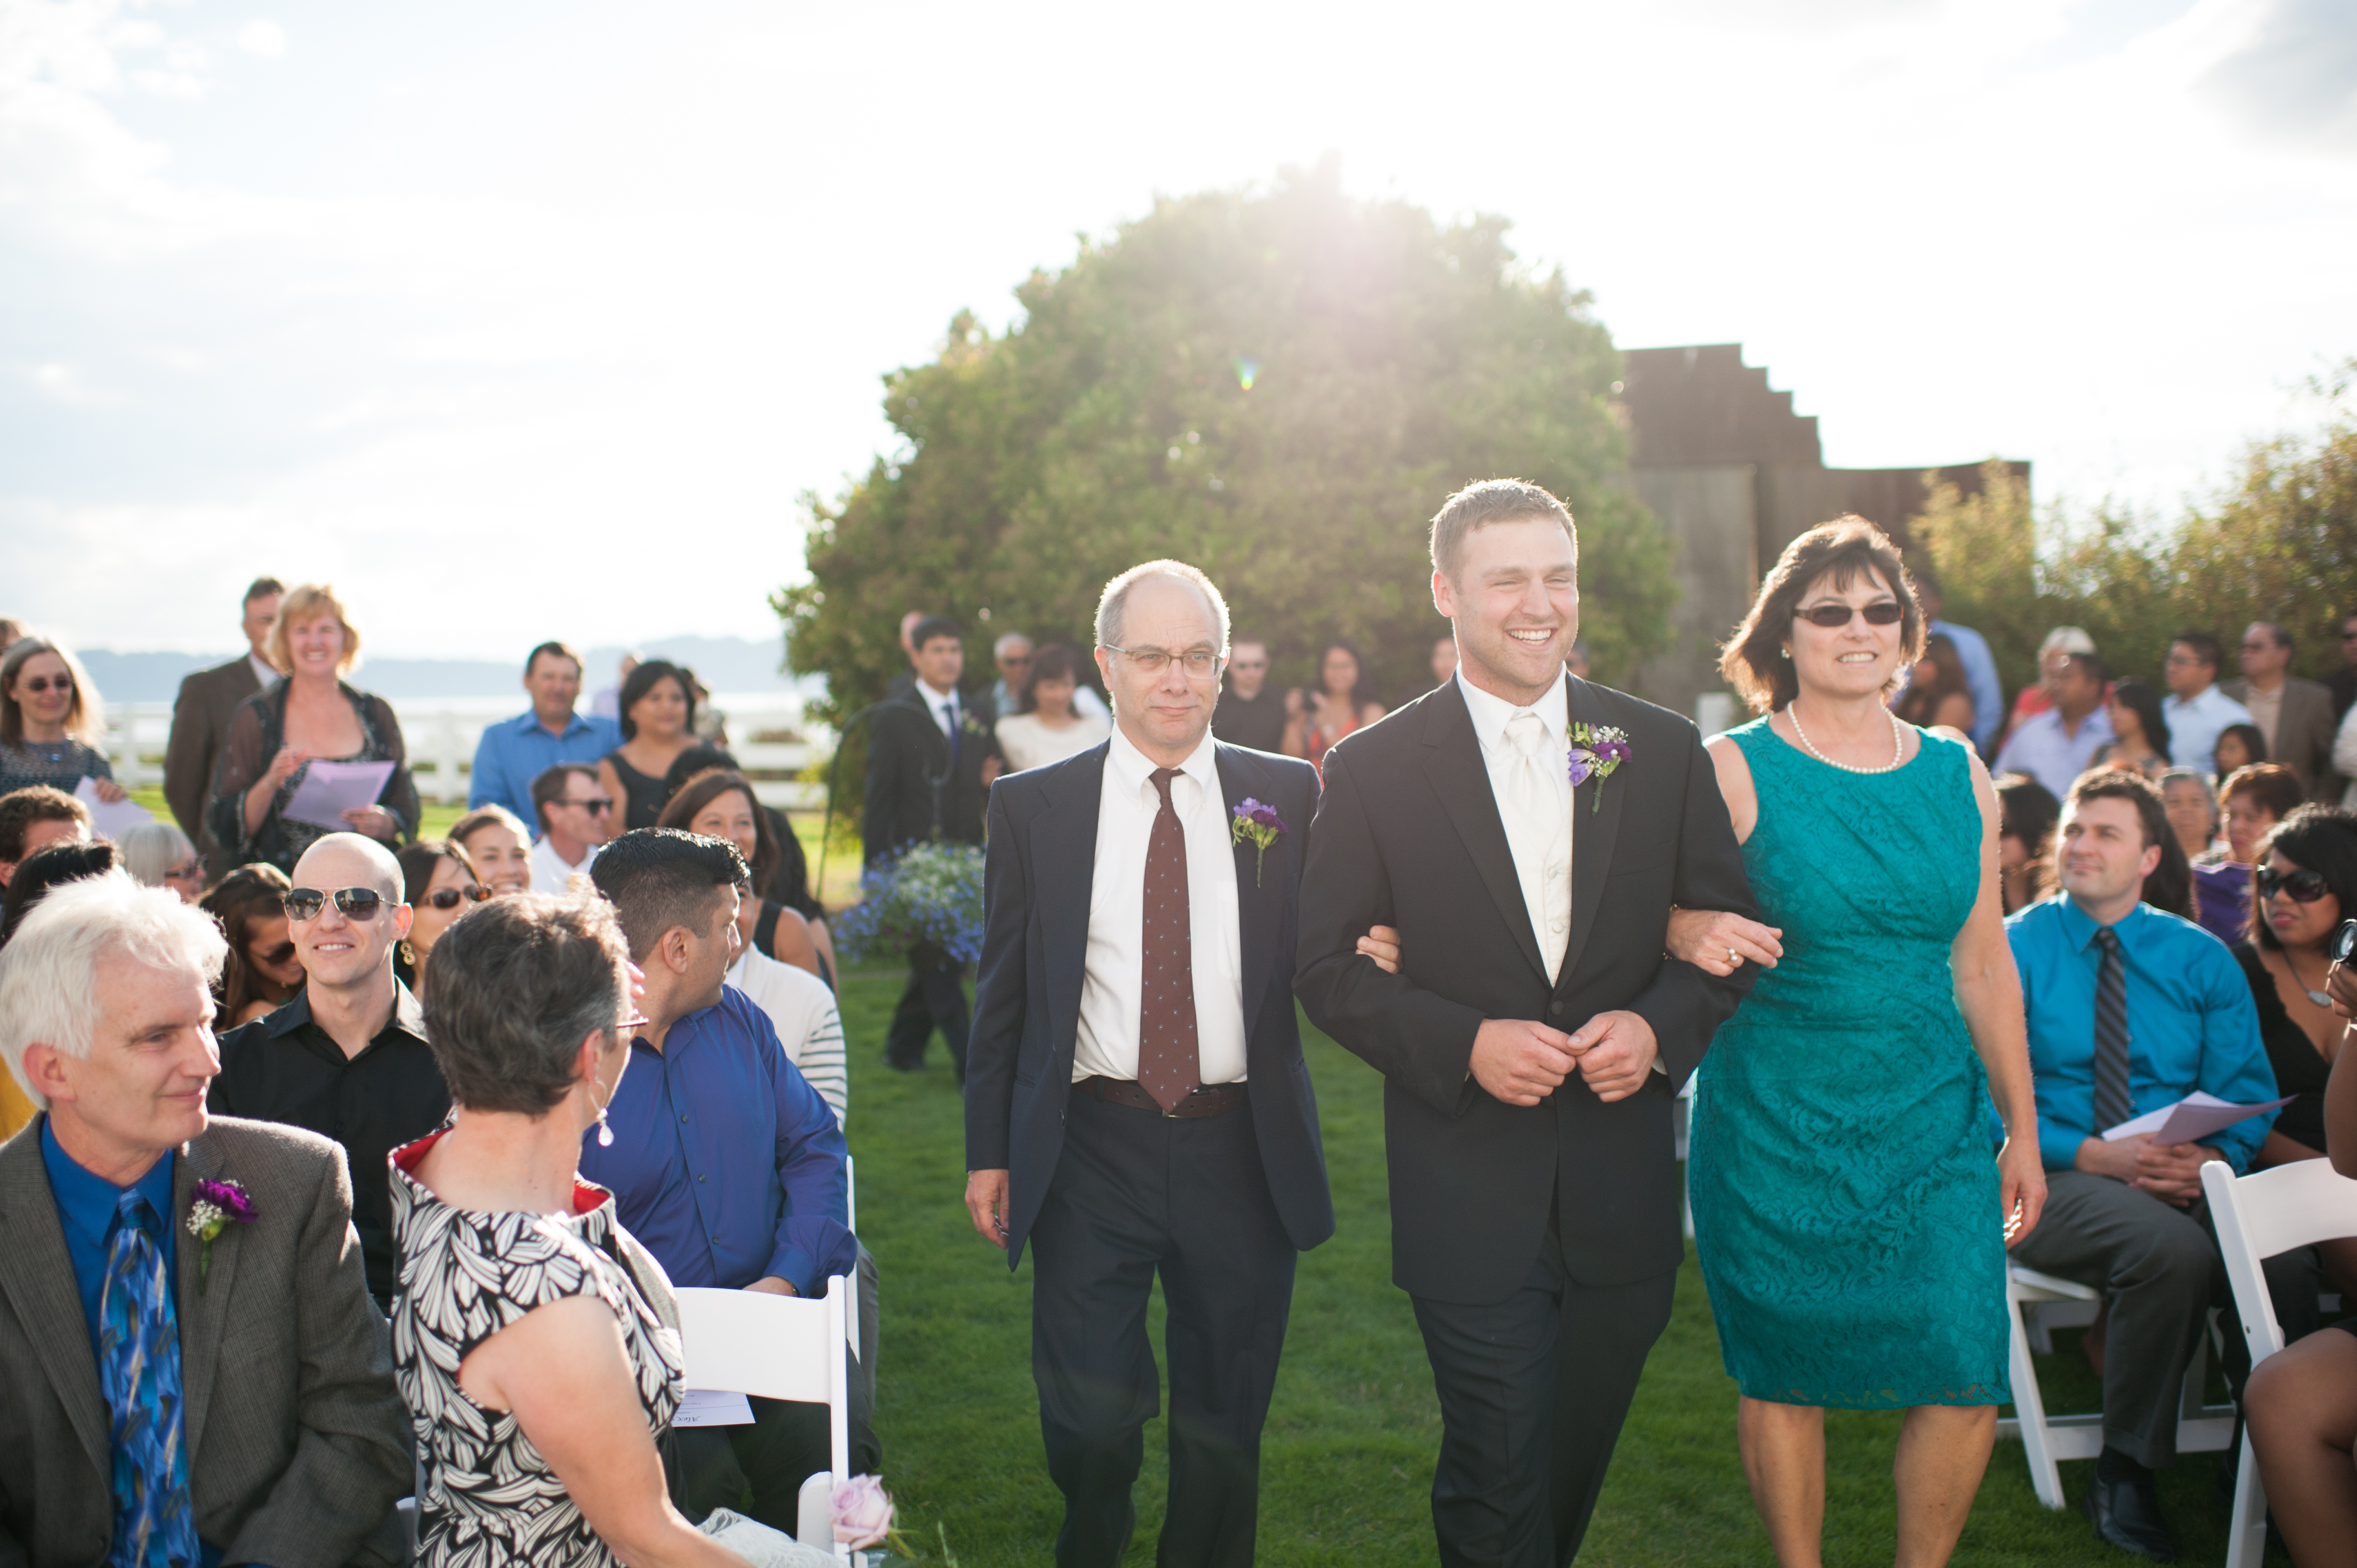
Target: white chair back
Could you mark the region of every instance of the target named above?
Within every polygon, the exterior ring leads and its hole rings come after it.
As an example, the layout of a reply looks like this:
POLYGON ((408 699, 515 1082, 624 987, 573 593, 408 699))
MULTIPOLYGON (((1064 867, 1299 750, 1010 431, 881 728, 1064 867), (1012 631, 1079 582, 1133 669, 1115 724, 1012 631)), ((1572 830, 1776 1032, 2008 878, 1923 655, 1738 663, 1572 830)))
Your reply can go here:
MULTIPOLYGON (((829 1409, 831 1482, 849 1478, 847 1349, 854 1349, 857 1317, 852 1280, 839 1275, 829 1278, 824 1297, 814 1299, 708 1288, 677 1289, 686 1388, 824 1405, 829 1409)), ((804 1542, 834 1551, 831 1524, 824 1541, 804 1542)))

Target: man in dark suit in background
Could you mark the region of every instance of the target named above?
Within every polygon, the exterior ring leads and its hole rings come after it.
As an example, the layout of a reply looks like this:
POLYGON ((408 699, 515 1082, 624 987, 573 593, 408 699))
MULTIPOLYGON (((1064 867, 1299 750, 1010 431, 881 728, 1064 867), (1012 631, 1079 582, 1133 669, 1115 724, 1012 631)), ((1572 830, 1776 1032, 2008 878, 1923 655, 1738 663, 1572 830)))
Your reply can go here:
POLYGON ((208 885, 232 868, 221 863, 221 853, 203 820, 213 784, 216 762, 232 715, 244 700, 280 677, 264 658, 264 648, 285 589, 275 577, 263 576, 251 583, 243 598, 242 628, 250 645, 247 655, 185 677, 175 702, 165 765, 165 795, 174 817, 204 857, 208 885))
POLYGON ((1318 788, 1308 765, 1217 742, 1209 733, 1229 627, 1217 589, 1193 566, 1158 560, 1110 582, 1097 611, 1098 665, 1114 697, 1116 728, 1106 742, 1063 762, 1012 775, 991 792, 985 945, 967 1090, 968 1207, 979 1233, 1006 1250, 1010 1270, 1033 1242, 1034 1367, 1049 1472, 1066 1499, 1058 1568, 1108 1568, 1122 1556, 1136 1520, 1130 1491, 1142 1463, 1142 1424, 1158 1410, 1158 1380, 1145 1319, 1157 1272, 1168 1307, 1170 1488, 1157 1561, 1169 1568, 1250 1563, 1255 1542, 1259 1441, 1285 1335, 1297 1254, 1331 1235, 1334 1219, 1290 986, 1302 843, 1318 788), (1238 838, 1230 827, 1247 800, 1272 811, 1262 845, 1238 838))
POLYGON ((1453 621, 1461 660, 1453 681, 1329 751, 1303 882, 1298 989, 1312 1021, 1383 1074, 1395 1282, 1414 1298, 1445 1421, 1432 1505, 1444 1564, 1563 1564, 1576 1554, 1650 1347, 1667 1322, 1683 1248, 1671 1116, 1674 1095, 1750 983, 1749 969, 1719 980, 1662 952, 1672 906, 1755 914, 1739 851, 1698 732, 1686 719, 1566 674, 1578 624, 1576 532, 1563 505, 1540 487, 1498 479, 1451 497, 1432 522, 1435 606, 1453 621), (1405 951, 1394 974, 1357 950, 1372 926, 1394 927, 1405 951))
POLYGON ((1279 754, 1287 719, 1285 691, 1269 685, 1270 656, 1266 643, 1261 638, 1246 636, 1233 639, 1227 663, 1225 681, 1212 725, 1213 735, 1228 744, 1279 754))
MULTIPOLYGON (((959 689, 964 660, 961 628, 948 618, 934 616, 920 620, 909 634, 916 680, 910 692, 877 706, 870 722, 863 834, 866 863, 870 868, 917 843, 937 840, 973 844, 982 843, 984 795, 1004 765, 994 732, 959 689)), ((911 975, 887 1035, 887 1064, 901 1071, 920 1070, 932 1030, 941 1029, 960 1082, 963 1081, 969 1017, 958 961, 927 943, 911 951, 911 975)))

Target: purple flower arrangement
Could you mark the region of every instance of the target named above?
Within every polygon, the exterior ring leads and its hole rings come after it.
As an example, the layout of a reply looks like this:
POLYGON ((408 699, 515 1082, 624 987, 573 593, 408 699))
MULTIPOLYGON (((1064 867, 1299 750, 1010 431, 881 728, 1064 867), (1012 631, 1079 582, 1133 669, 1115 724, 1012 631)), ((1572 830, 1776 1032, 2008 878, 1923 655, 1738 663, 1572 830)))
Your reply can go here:
POLYGON ((1593 778, 1599 784, 1591 801, 1591 811, 1599 810, 1602 793, 1601 781, 1610 776, 1632 754, 1627 733, 1615 726, 1598 726, 1580 723, 1571 725, 1568 757, 1568 779, 1574 790, 1593 778))
POLYGON ((252 1224, 258 1213, 248 1193, 234 1180, 205 1180, 195 1182, 187 1227, 199 1243, 199 1294, 205 1293, 212 1242, 231 1224, 252 1224))
POLYGON ((1255 886, 1261 885, 1266 850, 1288 829, 1274 808, 1253 798, 1246 798, 1236 804, 1232 823, 1232 842, 1239 844, 1249 843, 1256 847, 1255 886))

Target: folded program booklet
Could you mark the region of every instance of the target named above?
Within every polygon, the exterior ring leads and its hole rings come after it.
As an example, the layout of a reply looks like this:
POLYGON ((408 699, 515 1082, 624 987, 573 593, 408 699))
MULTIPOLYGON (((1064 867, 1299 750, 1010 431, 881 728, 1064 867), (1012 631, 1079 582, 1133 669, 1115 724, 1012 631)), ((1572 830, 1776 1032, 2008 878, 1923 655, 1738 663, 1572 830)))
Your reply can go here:
POLYGON ((2289 1104, 2289 1098, 2255 1104, 2234 1104, 2198 1090, 2176 1103, 2119 1123, 2100 1135, 2108 1142, 2150 1133, 2156 1144, 2168 1145, 2195 1142, 2229 1125, 2289 1104))

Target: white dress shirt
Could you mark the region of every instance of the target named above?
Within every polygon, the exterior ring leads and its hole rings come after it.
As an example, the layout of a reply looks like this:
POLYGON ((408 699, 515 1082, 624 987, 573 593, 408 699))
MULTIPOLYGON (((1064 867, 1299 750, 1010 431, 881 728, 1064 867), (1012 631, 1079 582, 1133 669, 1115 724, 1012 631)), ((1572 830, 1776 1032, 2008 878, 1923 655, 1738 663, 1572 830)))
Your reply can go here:
POLYGON ((545 833, 533 845, 528 857, 531 893, 566 897, 572 875, 588 873, 599 846, 590 845, 578 865, 567 865, 554 848, 550 838, 545 833))
POLYGON ((257 656, 249 651, 248 662, 261 688, 267 690, 281 678, 279 671, 257 656))
MULTIPOLYGON (((1157 767, 1115 726, 1102 780, 1082 990, 1072 1069, 1073 1082, 1093 1076, 1135 1080, 1143 997, 1144 882, 1150 832, 1159 810, 1159 794, 1150 778, 1157 767)), ((1241 1082, 1246 1079, 1246 1038, 1242 1009, 1241 945, 1236 871, 1228 813, 1215 763, 1215 741, 1208 732, 1171 784, 1172 805, 1184 836, 1188 872, 1190 953, 1200 1083, 1241 1082)))
POLYGON ((1566 675, 1561 671, 1546 694, 1530 707, 1518 707, 1469 682, 1461 669, 1456 674, 1483 756, 1534 933, 1551 983, 1558 980, 1567 949, 1571 908, 1572 832, 1566 675), (1530 821, 1513 805, 1512 779, 1523 765, 1522 752, 1509 740, 1509 726, 1524 713, 1536 718, 1542 737, 1535 750, 1536 764, 1552 804, 1538 822, 1530 821))
POLYGON ((2163 715, 2170 734, 2170 759, 2176 766, 2192 768, 2208 774, 2214 767, 2213 756, 2218 736, 2231 725, 2253 723, 2249 709, 2226 695, 2213 682, 2189 702, 2171 694, 2162 702, 2163 715))
POLYGON ((945 738, 954 738, 962 713, 955 690, 945 693, 937 691, 920 680, 916 685, 916 690, 926 704, 945 738))

